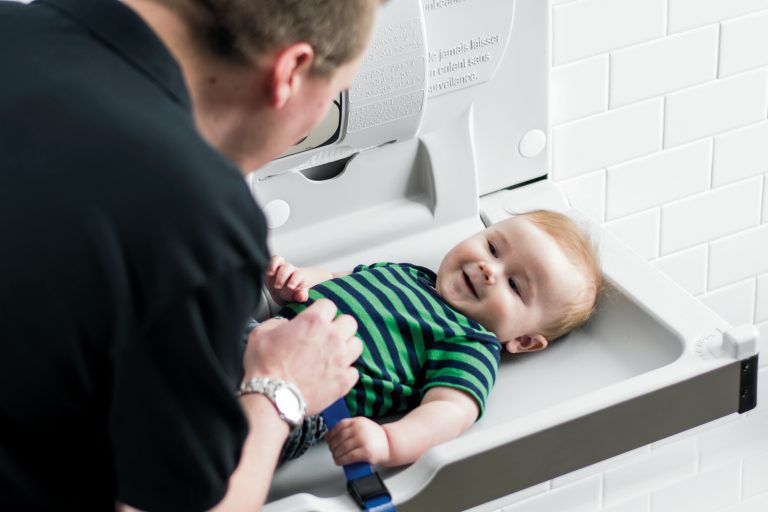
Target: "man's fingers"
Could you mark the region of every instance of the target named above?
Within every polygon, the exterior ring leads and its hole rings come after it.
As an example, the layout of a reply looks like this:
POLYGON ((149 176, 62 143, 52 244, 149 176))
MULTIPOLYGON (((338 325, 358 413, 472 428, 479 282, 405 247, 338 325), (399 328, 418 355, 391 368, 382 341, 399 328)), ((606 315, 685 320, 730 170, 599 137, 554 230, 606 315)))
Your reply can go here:
POLYGON ((302 315, 315 315, 320 321, 329 322, 333 320, 337 312, 337 307, 333 302, 327 299, 321 299, 316 301, 303 312, 302 315))
POLYGON ((363 351, 362 343, 355 335, 357 325, 353 318, 343 314, 337 318, 337 307, 326 298, 315 302, 292 320, 270 320, 255 330, 251 336, 247 355, 246 372, 273 375, 290 380, 302 390, 307 404, 307 412, 311 414, 318 413, 335 400, 349 392, 359 378, 358 370, 351 366, 363 351), (265 335, 263 344, 259 334, 265 335))
POLYGON ((249 340, 255 335, 257 336, 262 335, 267 332, 280 326, 289 321, 284 318, 271 318, 261 323, 253 329, 249 335, 249 340))
MULTIPOLYGON (((345 389, 341 395, 346 395, 357 382, 360 375, 358 370, 353 367, 347 368, 342 377, 342 383, 345 389)), ((359 352, 353 361, 359 357, 359 352)))
POLYGON ((344 338, 342 339, 348 339, 354 336, 357 331, 358 327, 356 320, 350 315, 343 314, 338 316, 334 319, 333 324, 338 334, 344 338))

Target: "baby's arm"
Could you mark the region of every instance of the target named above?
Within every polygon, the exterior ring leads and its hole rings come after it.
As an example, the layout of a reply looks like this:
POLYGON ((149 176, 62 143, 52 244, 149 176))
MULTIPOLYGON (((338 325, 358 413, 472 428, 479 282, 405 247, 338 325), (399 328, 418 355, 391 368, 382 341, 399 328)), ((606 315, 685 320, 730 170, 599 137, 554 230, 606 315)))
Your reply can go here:
POLYGON ((474 423, 480 411, 475 400, 467 394, 457 389, 445 387, 435 387, 428 390, 419 406, 397 421, 382 425, 363 417, 356 417, 343 420, 325 436, 337 465, 360 461, 387 466, 396 466, 413 462, 431 447, 456 437, 474 423))
POLYGON ((299 268, 287 262, 280 256, 272 256, 266 272, 266 285, 273 299, 280 304, 292 301, 297 302, 305 302, 308 298, 308 290, 315 285, 327 280, 344 275, 344 273, 336 274, 330 272, 325 269, 317 267, 307 267, 299 268))

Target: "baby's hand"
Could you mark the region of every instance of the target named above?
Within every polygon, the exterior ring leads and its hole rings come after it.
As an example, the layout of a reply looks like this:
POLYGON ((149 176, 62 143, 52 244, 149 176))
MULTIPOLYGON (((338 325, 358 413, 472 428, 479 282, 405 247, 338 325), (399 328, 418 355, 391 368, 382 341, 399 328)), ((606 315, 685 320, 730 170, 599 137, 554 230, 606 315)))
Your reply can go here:
POLYGON ((272 256, 269 263, 266 273, 267 286, 274 300, 281 305, 287 302, 306 302, 308 298, 308 289, 305 285, 305 280, 301 269, 287 262, 281 256, 272 256))
POLYGON ((337 465, 344 465, 354 462, 363 461, 373 464, 386 464, 389 459, 390 451, 387 435, 383 427, 377 423, 364 417, 354 417, 342 420, 331 430, 325 436, 332 453, 334 461, 337 465))

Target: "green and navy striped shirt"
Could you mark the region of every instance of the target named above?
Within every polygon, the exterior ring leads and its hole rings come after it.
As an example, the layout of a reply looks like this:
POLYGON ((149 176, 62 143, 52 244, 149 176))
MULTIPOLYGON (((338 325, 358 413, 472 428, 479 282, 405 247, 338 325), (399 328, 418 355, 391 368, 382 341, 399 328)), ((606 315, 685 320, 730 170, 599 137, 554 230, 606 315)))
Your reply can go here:
POLYGON ((482 415, 487 397, 495 381, 499 363, 501 346, 495 335, 473 320, 451 308, 434 290, 436 274, 425 268, 409 264, 377 263, 369 266, 359 265, 351 274, 321 283, 310 289, 307 303, 292 303, 285 306, 279 314, 290 319, 320 298, 327 298, 336 304, 340 314, 349 314, 358 321, 358 336, 363 340, 364 350, 355 365, 360 373, 360 380, 345 398, 353 416, 379 417, 417 407, 428 389, 437 386, 451 387, 466 392, 476 400, 482 415))

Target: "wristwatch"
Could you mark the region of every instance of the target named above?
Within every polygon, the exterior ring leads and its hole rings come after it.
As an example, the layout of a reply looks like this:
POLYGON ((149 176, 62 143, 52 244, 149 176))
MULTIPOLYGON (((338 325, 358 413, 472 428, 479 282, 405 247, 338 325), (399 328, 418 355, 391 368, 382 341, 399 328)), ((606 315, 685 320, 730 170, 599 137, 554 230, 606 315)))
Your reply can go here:
POLYGON ((303 421, 306 409, 306 404, 300 391, 295 385, 287 381, 265 377, 248 380, 242 383, 237 396, 253 393, 259 393, 265 395, 274 405, 281 419, 284 420, 293 429, 297 428, 303 421))

